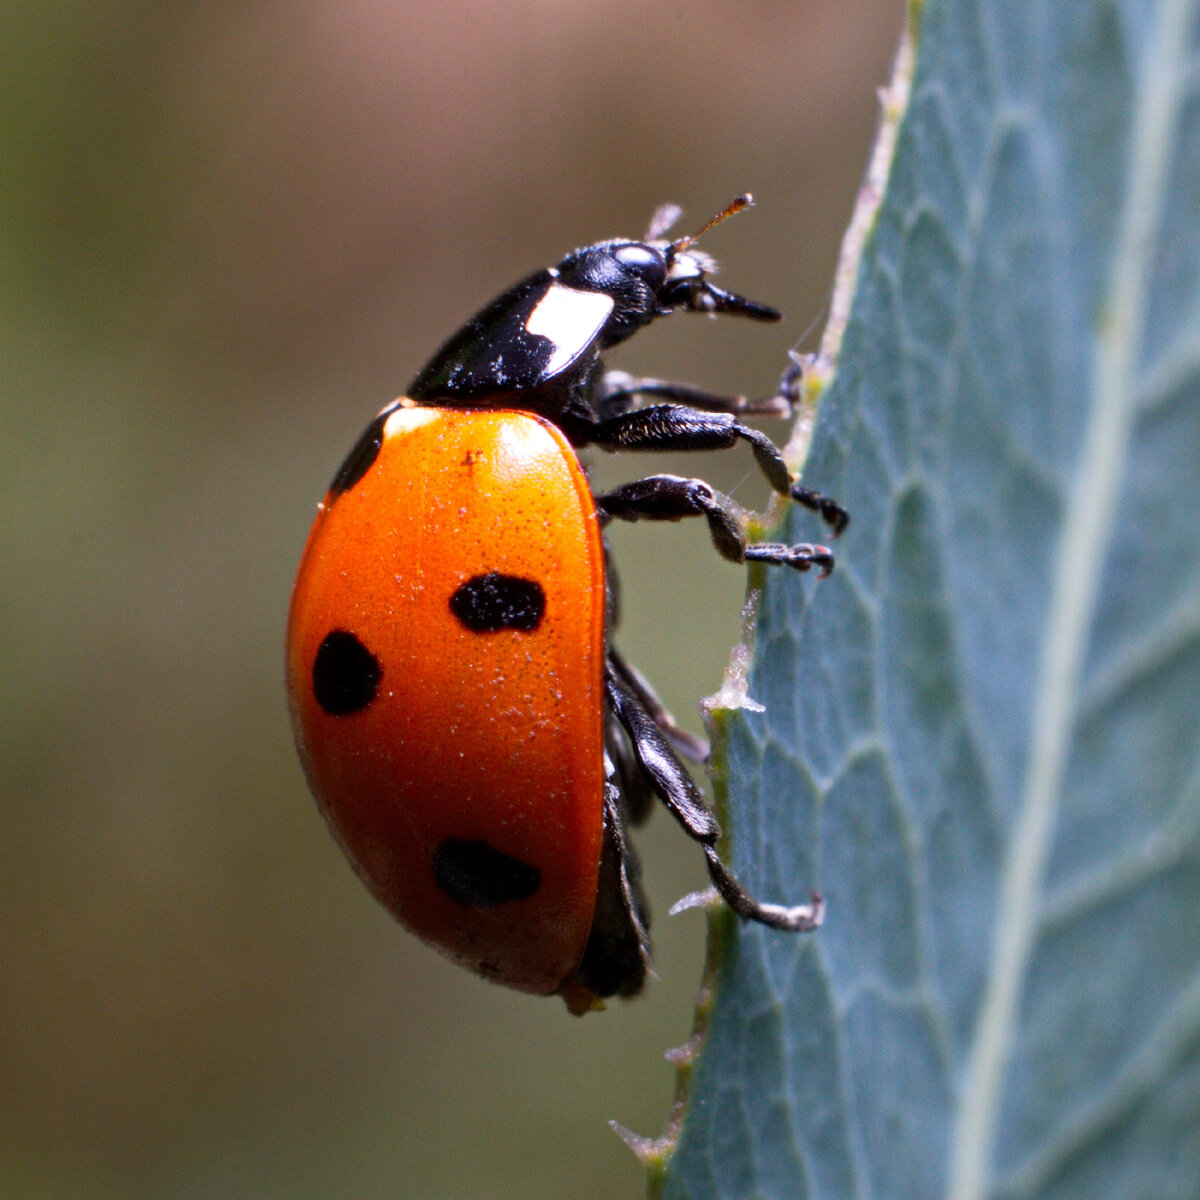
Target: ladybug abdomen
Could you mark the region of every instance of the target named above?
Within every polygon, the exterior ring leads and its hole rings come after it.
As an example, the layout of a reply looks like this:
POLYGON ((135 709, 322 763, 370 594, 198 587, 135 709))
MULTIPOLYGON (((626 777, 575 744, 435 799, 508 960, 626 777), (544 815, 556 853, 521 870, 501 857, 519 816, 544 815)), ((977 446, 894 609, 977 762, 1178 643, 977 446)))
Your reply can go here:
POLYGON ((367 885, 404 925, 463 964, 506 985, 537 993, 556 992, 580 960, 592 925, 603 824, 602 672, 604 651, 604 566, 599 530, 587 482, 573 450, 555 426, 525 413, 399 406, 382 413, 352 453, 319 511, 300 567, 289 620, 288 671, 294 723, 309 782, 340 842, 367 885))

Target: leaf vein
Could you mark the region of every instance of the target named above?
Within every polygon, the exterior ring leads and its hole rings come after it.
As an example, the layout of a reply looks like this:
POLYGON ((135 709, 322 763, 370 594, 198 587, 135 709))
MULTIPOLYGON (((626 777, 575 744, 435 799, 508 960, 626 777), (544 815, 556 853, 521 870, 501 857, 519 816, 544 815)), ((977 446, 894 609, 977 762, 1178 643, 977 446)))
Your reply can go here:
POLYGON ((1089 1148, 1105 1138, 1167 1079, 1200 1034, 1200 973, 1196 973, 1174 1009, 1145 1038, 1140 1049, 1114 1077, 1106 1088, 1078 1110, 1042 1148, 1019 1168, 997 1183, 995 1194, 999 1200, 1020 1200, 1024 1197, 1044 1194, 1058 1171, 1089 1148))
POLYGON ((988 1191, 1002 1089, 1012 1049, 1021 995, 1037 928, 1038 909, 1076 714, 1078 684, 1098 594, 1104 552, 1113 523, 1135 409, 1135 378, 1153 253, 1186 78, 1185 37, 1194 16, 1194 0, 1164 0, 1142 66, 1142 81, 1130 129, 1125 201, 1120 217, 1104 314, 1095 344, 1092 395, 1077 472, 1068 500, 1038 673, 1030 751, 1013 837, 1002 879, 992 960, 955 1119, 947 1193, 950 1200, 982 1200, 988 1191))

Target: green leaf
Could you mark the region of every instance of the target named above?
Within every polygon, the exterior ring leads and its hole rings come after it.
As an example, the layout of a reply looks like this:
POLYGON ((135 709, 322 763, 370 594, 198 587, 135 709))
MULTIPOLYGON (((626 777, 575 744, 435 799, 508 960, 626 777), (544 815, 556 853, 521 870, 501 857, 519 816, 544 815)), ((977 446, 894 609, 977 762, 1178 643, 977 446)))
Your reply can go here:
MULTIPOLYGON (((782 1200, 1196 1197, 1200 1190, 1200 75, 1196 0, 929 0, 921 12, 917 64, 891 176, 865 251, 835 378, 822 402, 804 479, 841 499, 853 514, 833 576, 820 582, 772 573, 763 591, 748 693, 766 709, 723 714, 732 862, 762 900, 798 902, 812 885, 828 898, 826 927, 807 938, 747 927, 717 942, 715 1001, 680 1140, 661 1185, 666 1198, 778 1197, 782 1200)), ((813 517, 795 514, 785 533, 796 540, 818 537, 813 517)))

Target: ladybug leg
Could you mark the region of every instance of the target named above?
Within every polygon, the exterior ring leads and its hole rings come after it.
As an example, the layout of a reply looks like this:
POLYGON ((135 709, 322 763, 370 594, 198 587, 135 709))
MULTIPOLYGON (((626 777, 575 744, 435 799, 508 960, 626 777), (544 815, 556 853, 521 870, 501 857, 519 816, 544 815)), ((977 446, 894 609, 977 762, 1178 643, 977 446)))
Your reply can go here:
POLYGON ((789 493, 791 498, 802 506, 818 514, 826 524, 834 536, 840 536, 850 522, 849 513, 835 500, 819 492, 796 483, 792 487, 789 493))
POLYGON ((595 498, 598 516, 602 524, 614 518, 631 521, 643 519, 676 521, 689 516, 703 516, 708 521, 711 537, 719 553, 731 562, 759 561, 788 566, 803 572, 816 565, 824 576, 834 568, 834 556, 825 546, 810 544, 748 543, 732 501, 722 496, 705 481, 669 475, 657 475, 630 482, 595 498))
MULTIPOLYGON (((708 761, 709 749, 707 741, 683 729, 655 693, 649 681, 610 646, 608 656, 613 666, 631 688, 682 757, 698 764, 708 761)), ((647 791, 642 776, 634 761, 626 771, 625 765, 631 754, 625 746, 625 739, 618 726, 616 733, 605 742, 617 763, 621 789, 633 824, 640 824, 647 814, 650 802, 642 796, 647 791), (639 788, 631 782, 634 777, 643 782, 639 788)), ((617 622, 619 602, 618 577, 605 539, 605 574, 607 589, 607 634, 610 639, 617 622)), ((615 719, 609 713, 609 723, 616 727, 615 719)))
POLYGON ((604 715, 604 741, 607 757, 606 769, 610 785, 618 790, 620 802, 629 825, 638 826, 646 820, 653 808, 656 795, 635 756, 625 731, 610 708, 606 708, 604 715))
POLYGON ((629 973, 636 976, 639 991, 645 970, 650 966, 649 943, 649 909, 642 890, 640 861, 627 835, 628 818, 619 788, 611 781, 606 784, 604 807, 605 836, 616 864, 622 910, 627 916, 628 925, 636 939, 639 969, 629 973))
POLYGON ((626 835, 627 817, 621 792, 610 776, 604 791, 604 831, 593 925, 580 963, 562 989, 569 1008, 579 1015, 595 1007, 597 998, 618 995, 627 998, 641 993, 647 972, 651 969, 648 927, 649 914, 640 884, 640 863, 626 835))
POLYGON ((657 794, 690 836, 703 846, 710 877, 719 894, 739 917, 775 928, 796 931, 809 931, 819 926, 823 917, 823 902, 817 894, 812 895, 810 904, 789 907, 757 902, 737 880, 721 860, 715 848, 721 831, 716 819, 706 806, 697 788, 656 723, 611 664, 606 665, 605 686, 607 700, 618 720, 625 729, 639 764, 657 794))
POLYGON ((624 372, 612 370, 605 373, 598 383, 593 401, 604 420, 636 407, 643 397, 651 397, 703 411, 735 413, 741 415, 784 417, 792 412, 793 400, 783 390, 771 397, 753 400, 743 396, 732 396, 708 391, 692 385, 645 377, 635 377, 624 372))
POLYGON ((670 742, 677 753, 690 762, 701 764, 707 761, 710 749, 707 741, 683 729, 655 693, 652 686, 636 667, 629 663, 615 649, 609 648, 608 653, 609 664, 627 685, 670 742))
POLYGON ((835 502, 795 483, 779 448, 764 434, 743 424, 728 412, 706 412, 678 405, 665 404, 621 413, 593 424, 583 432, 583 440, 607 450, 701 451, 731 448, 741 439, 749 444, 760 469, 775 491, 819 512, 835 535, 843 531, 849 520, 848 514, 835 502))

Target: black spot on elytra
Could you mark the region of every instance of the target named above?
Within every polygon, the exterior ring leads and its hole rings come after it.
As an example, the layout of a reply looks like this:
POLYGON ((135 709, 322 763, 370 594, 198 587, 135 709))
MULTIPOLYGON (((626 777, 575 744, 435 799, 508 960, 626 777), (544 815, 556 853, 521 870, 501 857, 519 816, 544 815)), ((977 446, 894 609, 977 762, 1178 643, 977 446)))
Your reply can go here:
POLYGON ((458 588, 450 598, 451 611, 464 627, 473 632, 482 633, 511 629, 527 632, 535 630, 541 622, 545 609, 545 593, 538 581, 491 572, 472 578, 458 588))
POLYGON ((313 664, 312 675, 313 692, 318 704, 328 715, 343 716, 362 711, 374 700, 382 672, 379 662, 354 634, 346 631, 333 631, 326 636, 319 647, 313 664))
POLYGON ((508 901, 526 899, 535 894, 541 885, 541 873, 539 869, 496 849, 483 840, 450 838, 442 842, 435 851, 432 866, 437 885, 456 903, 466 906, 489 909, 508 901))
POLYGON ((393 410, 389 408, 374 419, 358 440, 340 467, 330 486, 330 494, 335 498, 356 485, 368 471, 377 458, 383 443, 384 427, 393 410))

